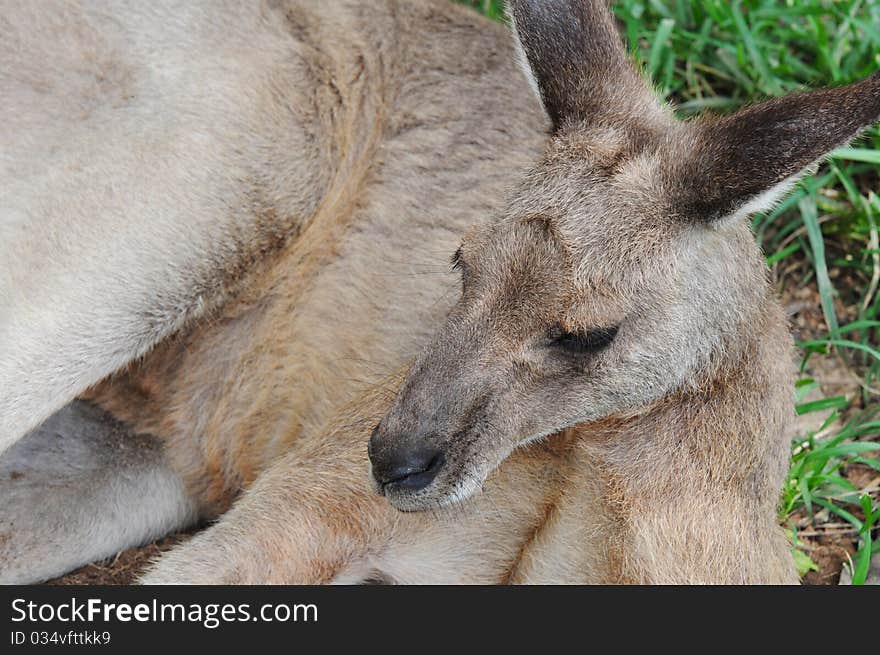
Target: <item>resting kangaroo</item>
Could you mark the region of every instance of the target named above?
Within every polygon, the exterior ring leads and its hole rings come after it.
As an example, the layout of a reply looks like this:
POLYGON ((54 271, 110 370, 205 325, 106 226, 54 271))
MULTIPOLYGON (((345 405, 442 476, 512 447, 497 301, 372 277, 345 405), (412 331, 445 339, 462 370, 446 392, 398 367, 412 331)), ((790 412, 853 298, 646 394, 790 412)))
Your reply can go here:
POLYGON ((156 583, 483 582, 781 583, 798 581, 775 511, 787 464, 793 369, 788 329, 745 217, 778 201, 804 171, 880 117, 880 73, 852 85, 769 100, 727 117, 678 122, 628 60, 608 9, 601 0, 510 0, 511 32, 456 5, 437 0, 219 2, 6 3, 0 14, 0 450, 0 581, 37 581, 207 519, 217 522, 158 560, 143 581, 156 583))

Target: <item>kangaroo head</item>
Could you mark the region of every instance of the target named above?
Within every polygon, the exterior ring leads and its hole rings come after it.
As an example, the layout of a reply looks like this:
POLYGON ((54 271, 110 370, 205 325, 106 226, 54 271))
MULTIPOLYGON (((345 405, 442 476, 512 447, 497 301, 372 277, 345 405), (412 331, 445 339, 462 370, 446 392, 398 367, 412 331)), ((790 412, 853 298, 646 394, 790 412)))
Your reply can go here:
POLYGON ((392 503, 401 510, 427 509, 469 497, 515 447, 573 425, 609 416, 635 413, 709 371, 718 355, 746 331, 757 329, 749 323, 766 298, 765 266, 744 217, 776 203, 806 169, 880 117, 880 74, 850 86, 795 95, 758 104, 725 118, 678 122, 657 99, 629 61, 603 0, 510 0, 509 13, 523 67, 543 103, 552 128, 545 154, 514 190, 503 214, 467 235, 453 260, 462 277, 461 296, 444 325, 411 369, 389 411, 374 431, 369 447, 375 481, 392 503))

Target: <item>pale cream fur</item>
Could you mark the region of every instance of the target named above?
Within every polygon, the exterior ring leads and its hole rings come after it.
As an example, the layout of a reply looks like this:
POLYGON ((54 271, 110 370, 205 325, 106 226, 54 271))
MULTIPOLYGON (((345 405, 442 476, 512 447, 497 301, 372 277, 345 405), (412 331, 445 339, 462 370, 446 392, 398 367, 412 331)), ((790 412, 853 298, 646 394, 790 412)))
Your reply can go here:
MULTIPOLYGON (((792 386, 791 340, 756 244, 739 214, 710 228, 685 225, 665 213, 658 152, 633 153, 630 133, 611 122, 569 130, 548 142, 548 121, 516 62, 510 32, 462 7, 438 1, 319 2, 268 0, 260 3, 151 3, 101 9, 11 7, 0 37, 1 82, 14 103, 4 114, 0 243, 0 446, 9 445, 75 396, 97 403, 131 428, 162 440, 166 465, 187 491, 167 511, 178 523, 220 518, 214 525, 160 559, 143 581, 158 583, 483 582, 796 583, 788 542, 776 522, 776 505, 786 470, 792 386), (439 357, 471 356, 446 316, 458 306, 461 281, 448 262, 464 236, 463 254, 495 274, 484 297, 454 319, 486 326, 464 371, 540 366, 532 351, 504 331, 521 318, 498 316, 501 280, 521 281, 508 311, 527 306, 534 325, 600 326, 643 316, 622 328, 605 364, 559 408, 534 393, 526 402, 496 394, 503 416, 471 447, 449 443, 448 477, 416 499, 383 497, 372 483, 366 445, 376 425, 402 426, 406 393, 439 357), (46 71, 20 66, 20 45, 67 32, 69 50, 48 50, 46 71), (523 251, 538 262, 524 273, 510 262, 523 251)), ((649 130, 674 129, 666 109, 651 105, 649 130)), ((436 393, 453 399, 467 372, 436 385, 436 393)))

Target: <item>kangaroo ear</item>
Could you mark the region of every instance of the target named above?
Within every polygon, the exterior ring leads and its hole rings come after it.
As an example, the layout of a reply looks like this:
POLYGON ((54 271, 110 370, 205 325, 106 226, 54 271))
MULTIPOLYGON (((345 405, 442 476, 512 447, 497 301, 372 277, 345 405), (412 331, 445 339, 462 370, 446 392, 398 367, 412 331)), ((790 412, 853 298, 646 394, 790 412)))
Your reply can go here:
POLYGON ((618 122, 645 118, 645 114, 662 114, 662 110, 653 93, 633 67, 615 27, 614 20, 605 0, 508 0, 508 14, 515 36, 515 43, 522 67, 540 98, 556 131, 567 121, 618 122))
POLYGON ((710 222, 722 219, 738 219, 755 212, 768 210, 789 191, 801 175, 837 147, 846 144, 862 130, 880 118, 880 71, 869 78, 847 86, 791 95, 761 103, 724 118, 693 123, 687 153, 672 160, 674 173, 671 182, 674 209, 687 219, 710 222))

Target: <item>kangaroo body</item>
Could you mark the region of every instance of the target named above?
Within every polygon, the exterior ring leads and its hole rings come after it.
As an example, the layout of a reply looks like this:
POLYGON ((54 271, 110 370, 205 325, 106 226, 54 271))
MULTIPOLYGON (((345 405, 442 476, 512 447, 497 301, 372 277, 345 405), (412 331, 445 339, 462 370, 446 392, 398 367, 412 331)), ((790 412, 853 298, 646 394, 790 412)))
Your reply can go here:
MULTIPOLYGON (((787 466, 792 376, 790 337, 746 221, 730 219, 688 238, 678 221, 644 211, 645 224, 628 231, 596 221, 578 238, 567 234, 568 203, 583 187, 552 182, 575 154, 603 173, 583 179, 614 186, 599 215, 618 218, 624 211, 613 195, 655 175, 641 142, 667 129, 662 109, 643 111, 645 123, 626 130, 609 117, 572 138, 576 107, 545 76, 540 13, 530 2, 514 3, 517 37, 464 8, 440 1, 287 2, 110 4, 90 9, 10 5, 0 35, 3 107, 0 214, 0 446, 9 448, 0 460, 0 551, 0 581, 37 581, 208 518, 220 521, 160 559, 145 581, 210 583, 419 582, 797 582, 788 544, 776 522, 776 504, 787 466), (539 271, 563 250, 558 280, 539 293, 527 273, 511 274, 515 308, 557 293, 572 276, 601 295, 590 318, 540 307, 525 313, 554 325, 615 323, 611 339, 565 367, 596 378, 622 371, 596 391, 572 392, 569 405, 609 409, 541 419, 525 428, 507 425, 513 406, 494 386, 469 400, 481 384, 456 370, 493 371, 505 344, 513 387, 544 376, 534 339, 525 346, 503 330, 522 317, 475 319, 491 302, 448 265, 459 244, 475 270, 505 260, 498 238, 506 220, 535 244, 526 271, 539 271), (671 329, 640 340, 620 322, 637 307, 663 317, 671 329), (400 472, 387 459, 426 450, 419 431, 434 435, 430 463, 400 472), (483 324, 493 349, 467 350, 483 324), (524 176, 531 186, 510 205, 511 187, 524 176), (678 342, 665 360, 651 344, 678 342), (57 518, 34 512, 52 498, 57 518), (699 338, 675 327, 696 321, 699 338), (553 212, 534 199, 551 192, 553 212), (109 456, 118 441, 139 445, 109 456), (644 379, 621 373, 642 365, 644 379)), ((841 128, 782 177, 753 183, 736 207, 721 198, 710 209, 727 217, 784 181, 879 115, 841 128)), ((611 24, 602 3, 588 2, 578 25, 611 24)), ((661 177, 677 208, 695 205, 667 171, 661 177)), ((639 90, 604 103, 653 103, 639 90)))

